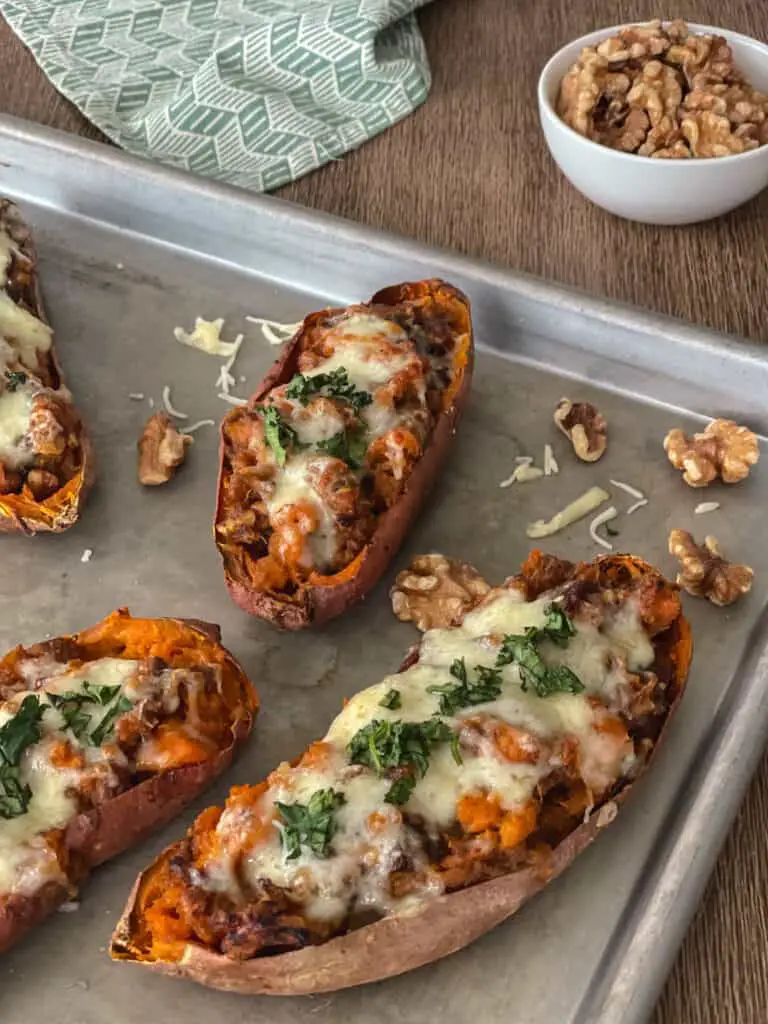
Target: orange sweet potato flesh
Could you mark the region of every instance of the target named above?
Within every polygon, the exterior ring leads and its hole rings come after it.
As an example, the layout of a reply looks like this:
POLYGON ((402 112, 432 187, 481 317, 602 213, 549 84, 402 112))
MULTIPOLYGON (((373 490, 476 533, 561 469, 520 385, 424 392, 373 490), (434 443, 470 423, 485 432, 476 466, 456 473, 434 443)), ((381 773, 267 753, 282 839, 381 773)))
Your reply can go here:
MULTIPOLYGON (((311 577, 290 594, 276 590, 255 589, 243 564, 249 555, 217 541, 224 565, 226 587, 234 602, 248 613, 261 617, 283 629, 299 629, 311 625, 321 625, 339 615, 370 591, 393 558, 431 489, 446 458, 458 421, 469 395, 474 361, 473 336, 469 301, 463 293, 444 281, 433 279, 388 287, 376 293, 370 301, 369 307, 395 307, 413 304, 447 320, 456 339, 453 355, 451 384, 442 394, 442 405, 425 450, 410 474, 403 492, 395 504, 378 516, 374 533, 363 549, 344 569, 333 575, 311 577)), ((339 309, 310 314, 249 400, 249 408, 261 403, 270 390, 291 380, 297 371, 299 356, 311 332, 323 318, 344 311, 339 309)), ((236 415, 234 411, 226 417, 222 429, 214 533, 223 516, 229 470, 229 446, 226 436, 226 422, 236 415)), ((364 312, 366 307, 360 306, 355 309, 364 312)))
POLYGON ((220 666, 222 679, 221 696, 214 734, 215 739, 196 762, 183 751, 177 766, 157 772, 87 812, 80 814, 54 836, 58 859, 71 885, 50 882, 33 895, 0 895, 0 953, 12 946, 22 935, 75 893, 77 884, 98 865, 119 854, 171 820, 211 784, 231 763, 233 756, 250 733, 260 704, 255 690, 238 663, 221 644, 218 626, 193 620, 133 618, 126 609, 119 609, 96 625, 69 636, 46 641, 30 648, 16 647, 0 661, 0 699, 11 693, 3 687, 4 670, 12 677, 14 665, 27 656, 53 655, 69 646, 65 660, 78 659, 87 662, 110 656, 139 660, 153 656, 163 658, 170 667, 220 666))
MULTIPOLYGON (((62 532, 76 523, 95 476, 93 446, 87 430, 72 403, 67 403, 73 417, 73 431, 77 439, 75 451, 75 470, 59 489, 43 500, 37 501, 26 486, 18 493, 0 494, 0 533, 18 532, 30 535, 42 532, 62 532)), ((48 324, 41 293, 37 270, 38 258, 33 238, 16 207, 10 200, 0 198, 0 228, 10 236, 30 262, 31 270, 15 281, 14 297, 18 303, 44 323, 48 324)), ((43 357, 45 365, 41 367, 43 379, 54 389, 66 388, 54 341, 48 353, 43 357)))
MULTIPOLYGON (((113 958, 135 962, 166 975, 191 979, 209 987, 246 994, 299 995, 334 991, 395 976, 454 953, 514 914, 528 900, 562 872, 613 819, 635 784, 636 778, 622 784, 582 823, 583 804, 576 810, 578 822, 531 864, 501 876, 428 900, 415 912, 387 918, 316 945, 278 955, 237 961, 186 939, 181 921, 177 933, 151 934, 148 922, 157 893, 168 888, 168 864, 183 848, 179 842, 160 855, 138 879, 114 934, 110 951, 113 958)), ((534 552, 514 581, 531 599, 561 582, 577 579, 607 587, 621 587, 632 581, 642 582, 642 616, 649 626, 657 656, 654 668, 668 680, 664 719, 643 772, 655 755, 682 698, 692 655, 692 637, 674 586, 642 560, 628 555, 605 556, 577 567, 534 552)), ((470 827, 481 831, 497 824, 501 812, 491 803, 482 804, 465 801, 458 809, 470 827)), ((514 842, 521 841, 533 826, 533 807, 526 807, 506 831, 514 831, 514 842)), ((415 663, 411 652, 402 667, 415 663)))

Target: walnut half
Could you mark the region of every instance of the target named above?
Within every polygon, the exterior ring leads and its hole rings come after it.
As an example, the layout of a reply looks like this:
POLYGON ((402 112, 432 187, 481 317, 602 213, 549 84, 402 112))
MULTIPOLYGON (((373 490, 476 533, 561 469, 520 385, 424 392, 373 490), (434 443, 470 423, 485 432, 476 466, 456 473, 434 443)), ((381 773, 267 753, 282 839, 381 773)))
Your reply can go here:
POLYGON ((681 530, 671 530, 669 537, 669 551, 680 563, 681 569, 677 576, 677 584, 690 595, 705 597, 712 603, 719 606, 726 606, 733 603, 750 590, 753 578, 753 570, 749 566, 730 563, 723 557, 717 541, 712 535, 706 537, 703 545, 697 544, 689 532, 681 530))
POLYGON ((607 447, 607 423, 605 418, 592 404, 584 402, 573 403, 567 398, 561 398, 555 410, 554 421, 560 430, 571 440, 575 453, 580 460, 587 462, 596 462, 603 454, 607 447))
POLYGON ((714 419, 703 432, 687 437, 681 429, 670 430, 664 440, 664 448, 670 461, 675 468, 684 470, 683 479, 690 487, 704 487, 719 477, 726 483, 735 483, 747 478, 751 468, 759 460, 759 448, 756 435, 748 428, 726 419, 714 419))
POLYGON ((471 565, 439 554, 415 556, 408 569, 400 571, 390 592, 394 614, 402 621, 411 621, 422 631, 434 628, 445 628, 460 621, 465 614, 477 605, 490 590, 490 586, 471 565))
POLYGON ((174 474, 176 469, 184 460, 187 447, 193 442, 190 436, 181 434, 165 412, 156 412, 147 421, 138 444, 139 457, 138 477, 141 484, 147 486, 157 486, 168 482, 174 474))

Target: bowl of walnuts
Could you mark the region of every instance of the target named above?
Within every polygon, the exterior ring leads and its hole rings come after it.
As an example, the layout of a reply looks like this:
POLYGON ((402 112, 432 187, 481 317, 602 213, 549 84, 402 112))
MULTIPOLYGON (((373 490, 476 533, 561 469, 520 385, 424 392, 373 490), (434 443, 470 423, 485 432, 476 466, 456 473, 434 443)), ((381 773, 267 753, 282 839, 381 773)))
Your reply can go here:
POLYGON ((768 44, 727 30, 677 21, 615 26, 591 33, 563 47, 550 59, 539 78, 538 97, 541 124, 552 156, 567 179, 591 201, 618 216, 645 223, 667 225, 689 224, 719 216, 747 202, 768 186, 768 44))

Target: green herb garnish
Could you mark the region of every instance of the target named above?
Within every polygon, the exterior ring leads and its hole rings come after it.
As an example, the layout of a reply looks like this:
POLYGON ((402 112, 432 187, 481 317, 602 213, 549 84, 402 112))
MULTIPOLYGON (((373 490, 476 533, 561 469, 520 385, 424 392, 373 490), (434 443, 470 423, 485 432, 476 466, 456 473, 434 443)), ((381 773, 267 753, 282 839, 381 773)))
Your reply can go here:
POLYGON ((261 412, 263 417, 265 438, 267 443, 273 451, 277 464, 281 467, 285 465, 287 455, 290 450, 301 447, 295 429, 288 424, 274 405, 255 406, 257 411, 261 412))
POLYGON ((48 693, 47 696, 54 708, 60 712, 66 725, 78 739, 94 746, 101 746, 112 733, 117 717, 133 708, 132 702, 122 695, 118 696, 122 687, 118 685, 113 686, 94 684, 86 679, 80 692, 70 691, 60 694, 48 693), (92 720, 92 711, 97 707, 108 708, 91 732, 92 720))
POLYGON ((344 794, 329 788, 316 791, 310 798, 307 804, 287 804, 276 802, 275 805, 282 820, 277 822, 286 859, 293 860, 299 857, 302 847, 306 847, 319 858, 328 856, 331 841, 338 827, 335 817, 335 812, 345 801, 344 794))
POLYGON ((342 430, 326 440, 320 441, 316 444, 317 449, 333 457, 340 459, 348 464, 352 469, 360 469, 363 465, 368 446, 367 440, 364 431, 342 430))
POLYGON ((379 701, 379 706, 392 710, 400 709, 402 702, 400 691, 394 688, 389 690, 387 694, 379 701))
POLYGON ((19 387, 24 385, 28 380, 28 376, 25 372, 16 370, 6 370, 4 375, 6 380, 6 384, 8 392, 15 392, 19 387))
POLYGON ((385 802, 399 804, 406 802, 417 781, 427 773, 431 748, 440 743, 453 741, 454 733, 440 718, 433 718, 420 723, 374 720, 356 733, 347 746, 347 752, 351 762, 373 768, 380 776, 390 769, 405 768, 406 773, 397 778, 385 796, 385 802))
POLYGON ((470 681, 464 658, 454 660, 449 672, 457 682, 427 686, 427 692, 440 695, 439 712, 444 715, 452 715, 461 708, 493 701, 502 693, 502 677, 499 669, 480 666, 474 668, 475 678, 470 681))
POLYGON ((519 669, 522 689, 527 692, 531 686, 539 697, 546 697, 558 692, 581 693, 584 689, 584 685, 570 668, 564 665, 552 666, 545 665, 538 648, 542 642, 548 640, 563 648, 575 634, 573 623, 559 606, 552 604, 546 610, 546 623, 544 627, 528 627, 523 635, 508 635, 504 637, 496 663, 498 667, 514 663, 519 669))
POLYGON ((342 366, 328 373, 320 373, 310 376, 299 374, 295 375, 289 383, 286 389, 286 396, 299 401, 302 405, 306 406, 313 396, 324 393, 329 397, 341 399, 349 403, 356 413, 372 402, 372 395, 367 391, 356 389, 353 383, 349 380, 346 368, 342 366))
POLYGON ((41 736, 40 725, 45 709, 36 695, 28 695, 22 702, 15 716, 0 727, 0 818, 9 819, 25 814, 33 794, 30 787, 20 781, 19 767, 22 755, 29 746, 38 742, 41 736))

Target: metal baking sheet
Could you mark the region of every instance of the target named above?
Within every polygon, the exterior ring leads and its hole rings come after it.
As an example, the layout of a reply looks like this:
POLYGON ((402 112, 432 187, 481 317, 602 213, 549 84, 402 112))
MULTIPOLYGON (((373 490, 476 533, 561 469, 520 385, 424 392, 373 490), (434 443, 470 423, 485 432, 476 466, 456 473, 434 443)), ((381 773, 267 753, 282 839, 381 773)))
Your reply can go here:
MULTIPOLYGON (((18 198, 40 241, 43 288, 70 384, 95 435, 101 475, 79 526, 62 537, 3 538, 1 646, 83 628, 120 604, 139 614, 187 615, 219 621, 227 643, 258 685, 264 704, 255 734, 240 760, 207 798, 150 841, 103 868, 86 884, 78 911, 54 916, 1 961, 3 1024, 144 1024, 149 1020, 198 1024, 224 1018, 232 1024, 333 1024, 338 1021, 464 1024, 473 1018, 492 1024, 631 1024, 647 1019, 760 753, 768 718, 768 660, 765 617, 768 547, 760 543, 768 499, 768 475, 760 471, 738 488, 707 491, 723 508, 703 519, 692 512, 703 496, 686 488, 664 460, 660 439, 673 424, 695 429, 710 415, 734 416, 768 432, 768 360, 757 347, 373 232, 338 220, 150 165, 90 143, 6 118, 0 120, 0 191, 18 198), (137 871, 182 830, 204 803, 222 798, 230 784, 256 780, 322 732, 345 696, 395 669, 415 634, 390 614, 386 587, 412 554, 434 549, 470 560, 493 581, 514 570, 529 550, 525 522, 550 514, 594 483, 607 484, 613 476, 645 491, 652 502, 621 525, 620 545, 672 572, 665 541, 671 526, 716 534, 729 554, 754 566, 757 580, 749 598, 731 611, 687 601, 697 641, 688 693, 657 762, 613 827, 556 882, 508 922, 463 952, 398 979, 322 998, 284 999, 231 997, 110 962, 104 948, 137 871), (361 606, 321 631, 285 636, 239 612, 227 599, 210 529, 218 436, 212 427, 199 430, 188 464, 168 488, 142 491, 135 481, 135 442, 149 409, 128 395, 140 391, 159 402, 163 385, 171 384, 173 403, 196 419, 224 414, 214 386, 221 361, 176 344, 172 328, 197 316, 226 318, 225 336, 247 335, 236 370, 244 396, 276 355, 244 314, 291 321, 320 306, 363 299, 385 283, 440 274, 466 290, 472 299, 480 351, 472 399, 441 482, 385 579, 361 606), (596 402, 609 419, 611 443, 606 457, 596 466, 575 465, 551 423, 551 410, 562 393, 596 402), (562 470, 558 477, 500 490, 517 454, 540 456, 545 441, 553 442, 562 470)), ((551 539, 550 550, 572 559, 596 555, 583 523, 551 539)), ((619 508, 632 500, 613 489, 619 508)))

